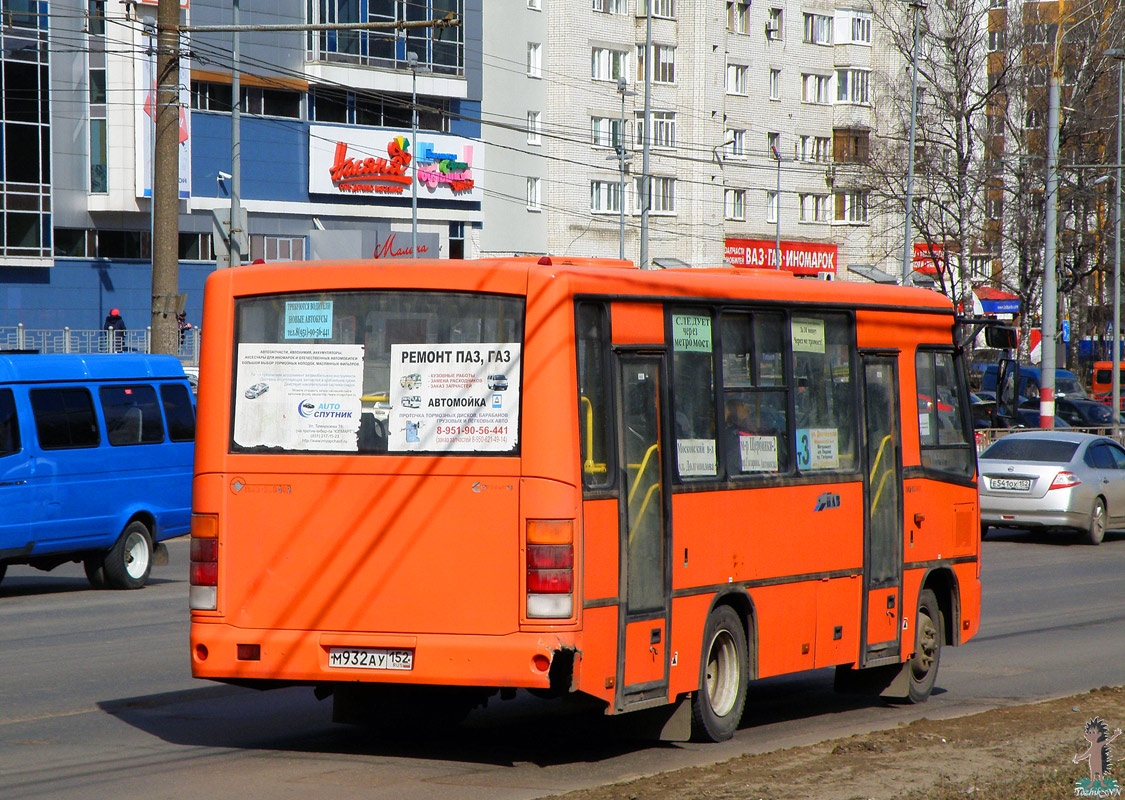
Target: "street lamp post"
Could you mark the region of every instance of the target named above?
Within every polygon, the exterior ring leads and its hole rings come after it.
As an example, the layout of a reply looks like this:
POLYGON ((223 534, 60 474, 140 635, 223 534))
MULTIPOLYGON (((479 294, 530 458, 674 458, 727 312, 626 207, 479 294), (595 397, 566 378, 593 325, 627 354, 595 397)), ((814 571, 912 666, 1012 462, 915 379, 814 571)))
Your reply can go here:
POLYGON ((625 171, 626 149, 625 101, 626 97, 635 96, 636 92, 627 88, 627 81, 625 77, 619 77, 617 83, 617 91, 621 96, 621 107, 620 126, 618 134, 618 140, 616 148, 619 161, 619 210, 620 218, 619 241, 619 260, 625 260, 625 171))
POLYGON ((411 105, 412 117, 411 159, 412 170, 411 191, 412 226, 411 241, 411 258, 416 259, 418 250, 417 237, 417 174, 418 170, 417 161, 417 137, 418 121, 416 83, 418 71, 429 72, 428 68, 420 67, 417 53, 410 51, 406 53, 407 64, 412 74, 412 101, 411 105))
POLYGON ((1122 129, 1125 124, 1125 97, 1123 97, 1123 82, 1125 82, 1125 49, 1115 48, 1104 51, 1106 56, 1118 60, 1118 108, 1117 147, 1115 192, 1115 244, 1113 278, 1113 329, 1112 352, 1112 416, 1114 437, 1118 438, 1120 431, 1120 321, 1122 201, 1122 129))
POLYGON ((780 239, 780 206, 781 184, 781 166, 782 160, 779 152, 776 146, 771 145, 771 150, 773 155, 777 162, 776 190, 775 199, 775 268, 779 270, 782 268, 782 257, 780 239))

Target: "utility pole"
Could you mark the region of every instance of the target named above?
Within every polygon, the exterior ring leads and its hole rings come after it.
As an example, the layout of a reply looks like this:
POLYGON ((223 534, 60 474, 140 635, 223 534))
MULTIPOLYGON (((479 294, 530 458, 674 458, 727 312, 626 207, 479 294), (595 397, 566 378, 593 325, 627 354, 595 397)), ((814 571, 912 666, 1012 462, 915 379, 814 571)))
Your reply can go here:
POLYGON ((180 13, 179 0, 159 0, 157 22, 156 112, 152 193, 152 264, 151 349, 153 353, 176 354, 178 350, 178 326, 175 318, 178 298, 179 172, 179 22, 180 13))
POLYGON ((913 2, 908 5, 913 11, 912 74, 911 104, 908 149, 908 161, 904 221, 904 238, 902 262, 902 285, 912 285, 913 240, 912 225, 916 135, 918 72, 919 18, 927 6, 920 2, 913 2))
POLYGON ((1059 81, 1058 58, 1049 79, 1048 129, 1046 175, 1044 273, 1043 281, 1040 392, 1040 427, 1047 429, 1054 428, 1055 405, 1054 401, 1056 352, 1057 302, 1057 250, 1056 246, 1057 226, 1059 124, 1059 81))
POLYGON ((228 249, 230 267, 240 267, 243 262, 243 244, 249 231, 243 230, 241 204, 241 142, 240 121, 241 101, 240 70, 240 13, 239 0, 233 0, 232 17, 233 26, 232 103, 231 128, 232 143, 231 148, 232 161, 231 172, 231 201, 228 249))

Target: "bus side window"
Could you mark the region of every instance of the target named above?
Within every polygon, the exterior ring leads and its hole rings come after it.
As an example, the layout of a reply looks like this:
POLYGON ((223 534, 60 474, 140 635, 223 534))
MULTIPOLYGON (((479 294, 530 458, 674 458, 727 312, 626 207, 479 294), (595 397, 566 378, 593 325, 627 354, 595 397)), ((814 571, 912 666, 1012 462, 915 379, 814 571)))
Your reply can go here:
POLYGON ((608 359, 610 336, 607 311, 602 304, 583 303, 578 305, 576 313, 576 336, 578 383, 578 411, 583 487, 589 489, 608 488, 614 484, 615 464, 613 445, 612 398, 608 359))
POLYGON ((783 352, 783 318, 779 313, 723 313, 721 325, 721 343, 723 358, 724 459, 729 477, 788 473, 791 469, 788 388, 785 378, 783 352))
POLYGON ((677 471, 681 479, 714 478, 718 475, 713 366, 714 345, 711 312, 706 309, 674 308, 669 313, 673 358, 672 395, 676 444, 677 471))
POLYGON ((795 404, 796 454, 798 469, 803 472, 826 470, 850 470, 856 468, 854 401, 854 387, 851 358, 853 337, 851 318, 842 314, 804 314, 792 316, 790 320, 796 388, 795 404))

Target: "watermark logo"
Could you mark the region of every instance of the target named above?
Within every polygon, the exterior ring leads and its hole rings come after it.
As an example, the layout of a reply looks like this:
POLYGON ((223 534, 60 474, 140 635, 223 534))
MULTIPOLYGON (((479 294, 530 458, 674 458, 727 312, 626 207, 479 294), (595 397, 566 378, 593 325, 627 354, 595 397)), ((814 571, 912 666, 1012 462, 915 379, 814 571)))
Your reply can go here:
POLYGON ((1089 767, 1089 778, 1076 781, 1074 791, 1075 797, 1090 797, 1101 798, 1121 796, 1122 790, 1117 780, 1110 775, 1113 763, 1110 745, 1123 732, 1119 727, 1110 735, 1107 723, 1099 717, 1094 717, 1087 722, 1084 728, 1084 737, 1090 746, 1083 752, 1072 757, 1074 763, 1087 762, 1089 767))

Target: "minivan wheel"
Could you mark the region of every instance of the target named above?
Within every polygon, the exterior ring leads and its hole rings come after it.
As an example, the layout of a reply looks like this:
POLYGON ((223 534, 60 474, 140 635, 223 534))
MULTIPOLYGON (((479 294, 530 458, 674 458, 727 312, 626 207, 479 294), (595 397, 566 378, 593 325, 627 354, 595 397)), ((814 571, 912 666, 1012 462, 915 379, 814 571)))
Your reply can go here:
POLYGON ((133 521, 128 524, 117 541, 104 557, 103 566, 107 586, 116 589, 138 589, 146 584, 151 570, 153 558, 153 546, 151 536, 147 527, 139 521, 133 521))

